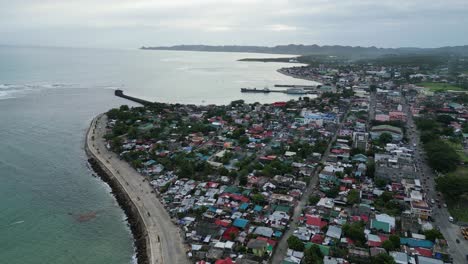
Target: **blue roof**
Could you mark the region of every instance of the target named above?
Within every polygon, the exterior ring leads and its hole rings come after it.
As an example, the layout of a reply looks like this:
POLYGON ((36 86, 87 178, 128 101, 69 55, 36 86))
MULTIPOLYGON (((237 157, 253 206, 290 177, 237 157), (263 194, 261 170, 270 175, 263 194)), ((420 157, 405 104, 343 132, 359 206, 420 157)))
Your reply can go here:
POLYGON ((434 244, 432 241, 426 240, 420 240, 412 238, 400 238, 400 243, 404 245, 407 245, 411 247, 419 247, 428 248, 432 248, 434 244))
POLYGON ((210 208, 209 206, 209 211, 214 212, 216 212, 217 208, 212 206, 210 208))
POLYGON ((280 231, 275 231, 274 234, 275 237, 281 237, 283 233, 280 231))
POLYGON ((260 212, 258 211, 262 211, 263 207, 258 205, 255 205, 254 210, 255 211, 260 212))
POLYGON ((241 210, 246 210, 248 208, 249 204, 247 203, 242 203, 239 208, 241 210))
POLYGON ((233 226, 241 228, 245 228, 249 222, 247 219, 238 218, 234 220, 233 226))

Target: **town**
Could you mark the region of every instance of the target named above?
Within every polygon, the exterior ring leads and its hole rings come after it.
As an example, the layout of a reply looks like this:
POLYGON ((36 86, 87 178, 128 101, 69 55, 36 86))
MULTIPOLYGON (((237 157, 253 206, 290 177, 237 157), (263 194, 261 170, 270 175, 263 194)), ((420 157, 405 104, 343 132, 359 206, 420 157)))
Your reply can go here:
POLYGON ((468 214, 464 209, 468 203, 468 171, 464 165, 468 158, 468 96, 464 90, 468 74, 454 74, 443 68, 408 65, 349 65, 341 66, 322 64, 280 69, 283 74, 321 82, 318 97, 298 96, 297 100, 265 104, 234 101, 225 106, 152 103, 139 107, 122 106, 107 112, 108 122, 107 147, 131 164, 154 189, 154 193, 180 229, 180 234, 186 245, 187 257, 194 263, 285 263, 373 263, 424 264, 465 263, 468 246, 468 214))

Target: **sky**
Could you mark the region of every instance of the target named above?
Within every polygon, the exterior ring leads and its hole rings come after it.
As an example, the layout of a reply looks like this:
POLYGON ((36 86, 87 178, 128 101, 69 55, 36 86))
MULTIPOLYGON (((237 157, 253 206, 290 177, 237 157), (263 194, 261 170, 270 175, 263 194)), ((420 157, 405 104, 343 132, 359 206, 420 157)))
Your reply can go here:
POLYGON ((394 0, 390 1, 372 0, 223 0, 30 0, 0 0, 0 44, 16 45, 86 47, 136 48, 142 46, 160 46, 184 44, 231 45, 258 45, 271 46, 285 44, 304 44, 397 47, 435 47, 468 44, 468 0, 394 0))

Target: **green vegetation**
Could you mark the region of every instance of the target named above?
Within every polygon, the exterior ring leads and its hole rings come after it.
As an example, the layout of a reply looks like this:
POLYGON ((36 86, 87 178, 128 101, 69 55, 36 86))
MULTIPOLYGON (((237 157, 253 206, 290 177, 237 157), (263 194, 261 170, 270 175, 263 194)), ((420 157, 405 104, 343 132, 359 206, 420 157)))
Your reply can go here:
POLYGON ((347 198, 347 203, 350 204, 355 204, 359 202, 360 198, 360 194, 358 190, 352 189, 354 190, 349 191, 347 198))
POLYGON ((399 237, 395 235, 391 235, 388 240, 387 240, 382 243, 382 247, 388 251, 386 252, 395 251, 393 250, 399 249, 400 245, 400 239, 399 237))
POLYGON ((403 206, 393 199, 393 193, 391 192, 384 192, 382 195, 377 198, 374 202, 375 208, 382 212, 386 213, 390 215, 395 216, 400 215, 404 208, 403 206))
POLYGON ((451 140, 444 140, 444 142, 450 146, 450 147, 458 153, 459 157, 459 159, 465 163, 468 163, 468 155, 465 153, 464 148, 461 142, 457 141, 458 142, 455 142, 451 140))
POLYGON ((441 136, 453 136, 453 129, 447 126, 451 119, 451 117, 446 115, 439 115, 436 119, 426 118, 420 118, 416 120, 416 124, 421 133, 421 140, 424 144, 424 148, 427 154, 429 166, 435 170, 442 172, 447 172, 454 171, 457 167, 460 161, 460 155, 453 146, 446 141, 441 139, 441 136))
POLYGON ((441 232, 436 229, 430 229, 432 230, 428 230, 424 231, 424 235, 425 235, 427 240, 429 240, 433 242, 435 242, 436 239, 442 239, 444 238, 441 232))
POLYGON ((464 89, 460 87, 453 85, 445 83, 426 82, 421 82, 423 83, 417 83, 418 86, 421 86, 426 88, 433 92, 439 92, 451 90, 458 91, 463 91, 464 89))
POLYGON ((300 239, 293 235, 291 235, 288 239, 287 241, 288 245, 289 248, 294 250, 297 251, 304 251, 305 246, 303 242, 300 239))
POLYGON ((390 255, 383 253, 372 258, 371 261, 372 264, 396 264, 395 260, 390 255))
POLYGON ((468 212, 466 209, 468 205, 468 168, 460 167, 457 170, 446 175, 436 179, 437 189, 443 193, 447 203, 450 212, 452 216, 461 221, 468 221, 468 212))
POLYGON ((361 222, 353 222, 355 223, 348 224, 344 224, 343 227, 343 231, 345 236, 355 241, 358 246, 363 246, 366 242, 366 238, 364 233, 365 223, 361 222))
POLYGON ((304 263, 307 264, 322 264, 323 262, 323 255, 318 245, 313 244, 312 246, 304 251, 304 263))

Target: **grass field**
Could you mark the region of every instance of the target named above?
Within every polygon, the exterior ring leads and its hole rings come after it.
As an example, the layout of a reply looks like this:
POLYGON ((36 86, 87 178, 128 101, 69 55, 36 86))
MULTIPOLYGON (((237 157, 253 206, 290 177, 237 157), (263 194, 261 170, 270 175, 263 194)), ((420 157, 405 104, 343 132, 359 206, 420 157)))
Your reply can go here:
POLYGON ((465 90, 461 88, 450 84, 442 83, 427 82, 423 82, 416 85, 424 87, 426 88, 433 92, 442 91, 452 90, 457 91, 463 91, 465 90))

